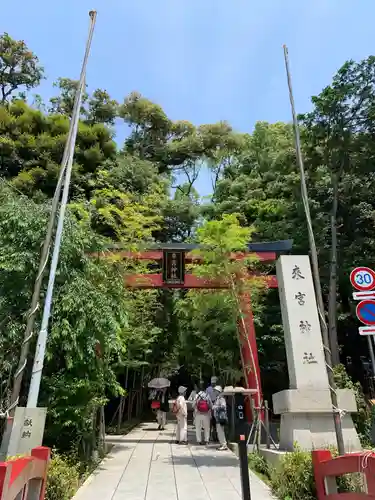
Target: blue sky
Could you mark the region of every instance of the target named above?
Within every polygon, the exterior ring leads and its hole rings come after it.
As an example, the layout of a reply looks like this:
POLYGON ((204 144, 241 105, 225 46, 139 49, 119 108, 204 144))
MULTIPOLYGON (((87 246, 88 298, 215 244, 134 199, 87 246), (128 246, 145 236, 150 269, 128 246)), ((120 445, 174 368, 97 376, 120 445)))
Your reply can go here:
MULTIPOLYGON (((134 89, 161 105, 172 119, 186 119, 197 125, 225 119, 238 131, 250 133, 256 121, 290 121, 290 112, 283 59, 282 44, 287 44, 289 50, 297 111, 302 112, 310 109, 310 96, 317 93, 330 82, 332 75, 347 58, 360 59, 374 53, 373 21, 375 17, 375 0, 363 0, 355 3, 350 0, 262 0, 135 0, 131 1, 109 0, 59 0, 16 1, 3 3, 0 18, 0 32, 6 31, 14 38, 23 39, 38 56, 45 69, 47 79, 38 91, 47 100, 53 93, 52 83, 60 76, 78 79, 88 28, 88 10, 95 8, 98 12, 97 23, 87 75, 88 89, 103 88, 119 101, 134 89)), ((198 189, 202 195, 208 194, 212 186, 205 172, 199 180, 198 189)), ((126 130, 119 124, 116 138, 121 144, 126 130)))

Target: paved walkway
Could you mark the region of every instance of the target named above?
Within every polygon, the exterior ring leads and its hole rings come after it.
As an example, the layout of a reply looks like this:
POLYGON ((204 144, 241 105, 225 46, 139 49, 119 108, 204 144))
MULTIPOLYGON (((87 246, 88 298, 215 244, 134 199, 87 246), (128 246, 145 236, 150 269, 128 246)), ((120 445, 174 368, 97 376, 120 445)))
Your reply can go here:
MULTIPOLYGON (((186 446, 174 445, 174 425, 169 424, 164 432, 156 431, 156 425, 148 423, 141 425, 125 436, 110 436, 108 441, 115 445, 107 457, 74 496, 74 500, 222 500, 241 500, 240 472, 237 458, 230 451, 218 452, 214 445, 205 448, 194 444, 192 430, 188 432, 193 444, 186 446)), ((252 500, 273 500, 268 487, 250 471, 252 500)))

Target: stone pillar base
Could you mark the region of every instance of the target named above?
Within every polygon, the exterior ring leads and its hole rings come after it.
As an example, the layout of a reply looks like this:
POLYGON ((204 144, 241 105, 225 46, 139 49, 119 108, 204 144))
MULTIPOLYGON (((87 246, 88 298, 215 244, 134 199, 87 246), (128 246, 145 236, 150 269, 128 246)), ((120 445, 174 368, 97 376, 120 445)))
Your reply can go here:
MULTIPOLYGON (((337 447, 329 390, 292 389, 279 392, 273 395, 274 414, 281 414, 280 431, 280 450, 293 451, 295 442, 302 450, 309 450, 332 447, 337 447)), ((339 408, 346 412, 342 419, 343 434, 346 452, 360 451, 362 448, 350 414, 357 413, 357 408, 354 394, 350 389, 337 390, 339 408)))

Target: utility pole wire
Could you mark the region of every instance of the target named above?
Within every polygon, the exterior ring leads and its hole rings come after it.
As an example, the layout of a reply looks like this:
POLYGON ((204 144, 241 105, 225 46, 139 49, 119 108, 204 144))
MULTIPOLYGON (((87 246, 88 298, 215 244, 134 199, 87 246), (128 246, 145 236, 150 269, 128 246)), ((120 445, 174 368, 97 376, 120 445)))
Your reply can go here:
POLYGON ((296 115, 289 64, 288 50, 285 44, 283 47, 291 108, 294 130, 297 161, 299 167, 300 173, 301 191, 307 225, 315 292, 317 302, 321 332, 323 343, 325 359, 332 405, 334 423, 339 455, 345 455, 345 450, 341 418, 341 412, 338 406, 338 401, 332 365, 332 359, 329 341, 328 329, 325 317, 325 312, 319 272, 319 267, 318 258, 310 211, 303 159, 298 122, 296 115))
POLYGON ((68 158, 65 172, 64 187, 62 197, 53 253, 46 296, 43 313, 41 328, 39 332, 36 349, 28 397, 27 406, 33 408, 37 406, 46 347, 47 339, 47 331, 51 310, 54 285, 59 257, 66 209, 68 200, 71 174, 73 162, 75 145, 78 127, 80 110, 85 81, 86 68, 90 51, 96 19, 96 11, 90 11, 90 29, 80 76, 79 85, 75 98, 73 113, 70 126, 71 130, 70 139, 68 149, 68 158))

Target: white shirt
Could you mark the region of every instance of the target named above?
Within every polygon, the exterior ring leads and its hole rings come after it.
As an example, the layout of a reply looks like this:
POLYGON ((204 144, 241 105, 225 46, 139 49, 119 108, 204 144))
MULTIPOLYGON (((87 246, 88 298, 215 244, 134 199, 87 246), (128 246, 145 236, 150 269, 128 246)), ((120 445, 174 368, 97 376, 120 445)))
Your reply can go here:
POLYGON ((197 393, 194 389, 189 396, 188 401, 194 401, 197 395, 197 393))
POLYGON ((219 408, 225 408, 226 410, 227 404, 226 406, 226 401, 225 397, 221 395, 217 397, 214 405, 214 409, 217 410, 219 408))
POLYGON ((178 416, 187 417, 187 406, 185 398, 183 395, 179 395, 177 399, 177 404, 179 409, 177 415, 178 416))

